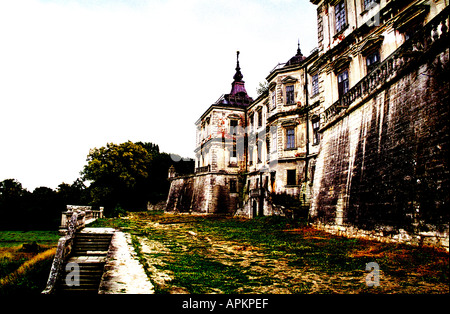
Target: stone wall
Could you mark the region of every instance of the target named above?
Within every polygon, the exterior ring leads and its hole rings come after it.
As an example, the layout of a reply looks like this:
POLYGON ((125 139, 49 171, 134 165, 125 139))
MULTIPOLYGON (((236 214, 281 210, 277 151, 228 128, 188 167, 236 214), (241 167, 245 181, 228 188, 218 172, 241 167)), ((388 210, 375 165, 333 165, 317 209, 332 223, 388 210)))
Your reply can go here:
POLYGON ((323 130, 321 145, 321 150, 316 163, 311 214, 318 224, 341 226, 341 231, 351 226, 359 230, 373 230, 373 232, 384 232, 384 235, 406 233, 419 236, 444 238, 436 241, 448 245, 448 232, 450 193, 449 168, 448 160, 449 152, 449 49, 445 48, 431 56, 419 60, 426 60, 419 64, 414 64, 395 80, 391 81, 340 117, 323 130))
POLYGON ((231 214, 235 213, 239 205, 239 193, 230 193, 230 180, 234 180, 238 185, 238 180, 237 175, 231 174, 206 173, 201 174, 172 178, 171 185, 166 205, 166 211, 185 212, 203 213, 207 214, 212 213, 218 213, 231 214))

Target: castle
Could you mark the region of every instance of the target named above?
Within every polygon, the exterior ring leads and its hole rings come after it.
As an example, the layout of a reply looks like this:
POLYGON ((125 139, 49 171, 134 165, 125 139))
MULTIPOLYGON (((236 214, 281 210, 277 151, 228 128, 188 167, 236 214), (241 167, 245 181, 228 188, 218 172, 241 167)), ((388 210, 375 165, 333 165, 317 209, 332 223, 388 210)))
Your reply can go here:
POLYGON ((223 213, 253 217, 264 215, 304 215, 318 227, 350 236, 359 235, 441 245, 448 248, 449 216, 449 62, 449 8, 446 0, 310 0, 317 7, 318 47, 308 56, 303 56, 299 45, 296 54, 285 63, 277 65, 266 77, 267 85, 260 89, 257 99, 253 99, 247 94, 237 52, 236 71, 229 91, 212 104, 196 122, 195 175, 177 177, 172 168, 169 174, 171 186, 165 210, 178 212, 223 213))

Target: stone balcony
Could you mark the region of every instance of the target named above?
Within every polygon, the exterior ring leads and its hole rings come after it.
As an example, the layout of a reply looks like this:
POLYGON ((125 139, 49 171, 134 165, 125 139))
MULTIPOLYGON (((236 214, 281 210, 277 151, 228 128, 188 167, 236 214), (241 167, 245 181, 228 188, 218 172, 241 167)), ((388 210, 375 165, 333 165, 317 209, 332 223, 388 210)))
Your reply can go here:
POLYGON ((449 6, 442 11, 433 20, 416 32, 414 36, 408 40, 364 77, 335 102, 323 112, 323 118, 325 123, 329 123, 334 121, 345 113, 351 107, 383 87, 388 83, 394 80, 400 73, 408 68, 421 58, 434 47, 444 44, 448 41, 449 6))

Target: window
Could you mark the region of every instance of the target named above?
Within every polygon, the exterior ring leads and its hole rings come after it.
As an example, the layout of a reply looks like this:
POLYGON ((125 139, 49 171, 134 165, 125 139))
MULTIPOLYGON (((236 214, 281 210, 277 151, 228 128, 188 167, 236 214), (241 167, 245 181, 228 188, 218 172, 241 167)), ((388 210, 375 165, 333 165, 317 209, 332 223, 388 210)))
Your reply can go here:
POLYGON ((234 179, 230 179, 229 185, 230 191, 230 193, 236 193, 237 191, 237 181, 234 179))
POLYGON ((286 86, 286 104, 294 104, 294 87, 293 85, 290 85, 286 86))
POLYGON ((340 32, 341 31, 347 26, 346 23, 346 16, 345 1, 342 1, 336 5, 335 8, 335 23, 336 33, 340 32))
POLYGON ((295 128, 290 128, 286 129, 286 149, 294 149, 295 147, 295 128))
POLYGON ((257 162, 260 163, 262 162, 262 142, 258 140, 257 141, 256 143, 257 147, 257 162))
POLYGON ((272 135, 272 137, 270 149, 272 150, 269 150, 273 153, 277 151, 277 136, 276 132, 273 132, 272 135))
POLYGON ((315 118, 312 120, 313 136, 313 145, 315 145, 319 144, 320 140, 319 127, 320 129, 320 120, 319 118, 315 118))
POLYGON ((206 128, 206 135, 209 136, 210 134, 210 122, 209 118, 207 118, 206 125, 205 130, 206 128))
POLYGON ((238 120, 230 120, 230 129, 229 133, 233 135, 237 135, 237 132, 238 120))
POLYGON ((367 73, 371 72, 376 66, 380 61, 380 56, 379 51, 375 51, 367 56, 366 59, 367 73))
POLYGON ((291 169, 287 170, 287 179, 286 184, 289 185, 297 185, 296 170, 297 169, 291 169))
POLYGON ((232 149, 230 152, 230 157, 234 158, 237 157, 237 151, 236 146, 237 148, 236 142, 236 138, 233 138, 232 149))
POLYGON ((315 171, 316 167, 315 164, 311 166, 310 171, 310 183, 312 186, 314 179, 315 171))
POLYGON ((260 109, 257 111, 258 119, 258 127, 261 127, 262 125, 262 109, 260 109))
POLYGON ((338 77, 338 89, 339 97, 341 97, 346 93, 348 92, 349 88, 348 70, 345 70, 339 74, 338 77))
POLYGON ((276 107, 276 95, 275 91, 272 91, 271 94, 271 107, 272 109, 276 107))
POLYGON ((318 74, 315 74, 312 78, 312 96, 314 96, 318 94, 319 92, 319 81, 318 74))
POLYGON ((252 165, 253 163, 253 146, 250 146, 249 144, 248 151, 248 161, 249 165, 252 165))

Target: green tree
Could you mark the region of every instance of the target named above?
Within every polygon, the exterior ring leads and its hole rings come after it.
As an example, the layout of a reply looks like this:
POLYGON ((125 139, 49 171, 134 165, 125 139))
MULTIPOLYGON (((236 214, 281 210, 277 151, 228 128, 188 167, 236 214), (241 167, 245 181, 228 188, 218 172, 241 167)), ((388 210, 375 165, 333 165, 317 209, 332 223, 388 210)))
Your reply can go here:
POLYGON ((269 86, 267 81, 262 81, 264 82, 259 82, 259 84, 257 88, 256 87, 257 95, 259 96, 265 94, 267 95, 269 90, 269 86))
POLYGON ((120 144, 108 143, 105 147, 97 148, 90 150, 87 161, 81 174, 83 179, 91 181, 90 190, 93 203, 97 205, 104 205, 106 210, 110 210, 116 207, 119 203, 127 209, 133 209, 142 208, 146 203, 146 196, 139 193, 143 188, 149 176, 149 170, 151 162, 155 153, 156 148, 150 153, 143 143, 134 143, 130 141, 120 144))

